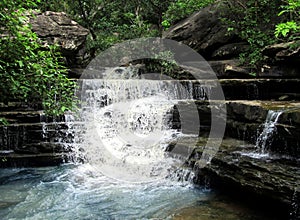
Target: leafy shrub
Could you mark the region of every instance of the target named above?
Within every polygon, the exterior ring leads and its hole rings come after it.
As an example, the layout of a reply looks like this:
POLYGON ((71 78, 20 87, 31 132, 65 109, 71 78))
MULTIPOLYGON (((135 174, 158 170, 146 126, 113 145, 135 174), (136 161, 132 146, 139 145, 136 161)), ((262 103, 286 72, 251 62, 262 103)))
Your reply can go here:
POLYGON ((245 0, 237 1, 230 0, 226 2, 228 2, 230 13, 224 13, 223 20, 228 27, 228 31, 235 33, 242 39, 246 41, 250 46, 248 51, 240 55, 242 63, 246 64, 255 69, 259 67, 260 63, 265 59, 261 52, 264 47, 276 42, 276 39, 274 37, 274 28, 277 21, 277 14, 279 10, 279 5, 278 1, 268 0, 260 0, 262 1, 253 0, 243 1, 245 0))
POLYGON ((60 54, 56 46, 43 46, 35 33, 31 29, 29 22, 29 17, 34 15, 31 9, 36 7, 36 1, 27 0, 25 1, 17 0, 19 1, 2 0, 0 7, 0 32, 1 36, 0 41, 0 88, 1 94, 0 101, 6 103, 10 101, 22 101, 33 107, 42 105, 47 113, 53 115, 58 115, 67 110, 71 110, 75 108, 75 102, 74 93, 75 83, 67 78, 67 70, 60 62, 61 58, 60 54))
POLYGON ((198 10, 209 5, 210 4, 214 2, 214 0, 176 0, 173 2, 171 2, 167 10, 164 14, 162 23, 163 27, 168 28, 173 24, 177 22, 182 19, 187 17, 198 10))
POLYGON ((275 30, 275 34, 276 38, 281 38, 279 37, 288 38, 288 40, 292 40, 299 39, 300 29, 300 24, 299 26, 300 18, 300 0, 288 0, 286 4, 281 6, 281 10, 278 14, 278 16, 287 15, 287 21, 277 24, 275 30))

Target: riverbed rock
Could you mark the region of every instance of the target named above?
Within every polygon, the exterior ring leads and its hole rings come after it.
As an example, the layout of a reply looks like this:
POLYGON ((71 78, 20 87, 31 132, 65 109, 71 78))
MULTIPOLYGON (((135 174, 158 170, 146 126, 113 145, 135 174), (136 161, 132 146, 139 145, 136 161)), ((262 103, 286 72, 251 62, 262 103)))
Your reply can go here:
POLYGON ((214 60, 208 61, 208 62, 210 66, 213 70, 218 78, 219 79, 229 78, 233 79, 233 78, 237 79, 252 78, 254 77, 250 74, 248 74, 252 71, 249 68, 241 66, 240 63, 241 62, 237 59, 231 59, 227 60, 214 60))
POLYGON ((4 155, 0 153, 0 159, 1 163, 0 164, 0 168, 15 167, 34 167, 53 166, 57 166, 67 161, 68 161, 69 156, 67 154, 59 153, 49 153, 29 154, 10 153, 4 155))
POLYGON ((32 154, 51 153, 61 153, 65 152, 65 153, 69 152, 71 148, 67 146, 68 145, 63 143, 47 142, 41 142, 37 143, 33 143, 24 145, 21 146, 23 147, 17 148, 14 151, 14 152, 20 154, 32 154))
POLYGON ((78 68, 85 67, 89 58, 90 58, 86 48, 86 38, 89 33, 88 29, 83 27, 76 22, 71 19, 63 12, 56 12, 48 11, 43 13, 35 13, 34 17, 30 19, 30 22, 33 30, 43 42, 46 46, 47 44, 51 45, 55 44, 59 46, 61 49, 62 54, 65 59, 65 63, 71 70, 78 71, 78 68))
MULTIPOLYGON (((280 213, 284 213, 288 216, 294 202, 295 203, 299 204, 300 198, 299 181, 300 175, 299 168, 299 162, 282 158, 270 157, 255 157, 250 153, 256 151, 255 146, 247 145, 242 141, 240 142, 234 139, 225 139, 218 152, 209 164, 202 168, 198 169, 198 173, 199 181, 203 181, 207 176, 210 180, 211 186, 221 189, 225 192, 231 192, 238 196, 240 200, 244 196, 249 199, 253 199, 255 203, 262 200, 271 204, 275 207, 280 207, 284 209, 280 213)), ((201 146, 196 148, 193 157, 196 162, 201 156, 203 149, 201 146)))
MULTIPOLYGON (((46 117, 43 111, 39 111, 27 110, 17 103, 8 103, 7 105, 1 104, 0 118, 5 118, 8 124, 4 125, 0 125, 0 161, 2 160, 0 167, 4 167, 11 166, 15 167, 24 166, 42 166, 57 165, 61 163, 73 160, 74 148, 74 143, 75 133, 83 127, 78 120, 77 122, 71 121, 75 118, 71 114, 67 114, 61 117, 46 117), (18 107, 19 109, 14 108, 14 111, 10 110, 11 106, 18 107)), ((82 156, 74 157, 75 159, 80 158, 82 156)))

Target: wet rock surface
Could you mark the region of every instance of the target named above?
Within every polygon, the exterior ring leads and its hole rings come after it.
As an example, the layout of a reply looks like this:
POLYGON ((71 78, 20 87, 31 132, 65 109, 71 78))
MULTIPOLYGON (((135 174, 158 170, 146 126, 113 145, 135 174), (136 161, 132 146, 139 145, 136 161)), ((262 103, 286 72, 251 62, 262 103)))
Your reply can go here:
MULTIPOLYGON (((300 165, 299 142, 300 144, 299 131, 300 102, 289 102, 255 101, 240 100, 238 101, 227 101, 227 119, 226 136, 216 155, 214 155, 210 163, 203 168, 198 169, 198 182, 203 185, 208 177, 212 187, 219 189, 222 191, 227 191, 240 198, 244 197, 254 201, 254 203, 262 202, 271 204, 281 209, 281 213, 285 215, 282 219, 297 219, 300 215, 299 207, 300 201, 300 165), (261 144, 257 145, 257 140, 265 128, 266 119, 271 111, 280 112, 278 120, 274 125, 273 132, 266 141, 266 149, 262 149, 261 144), (235 139, 228 138, 233 136, 235 139)), ((202 140, 198 145, 188 163, 192 166, 200 159, 205 148, 205 141, 202 140)), ((206 108, 200 107, 202 110, 206 108)))
POLYGON ((281 216, 277 219, 296 219, 300 214, 299 208, 300 200, 300 159, 299 148, 300 144, 299 131, 300 103, 287 101, 256 101, 244 100, 226 101, 227 114, 225 138, 216 155, 213 155, 211 162, 199 170, 197 163, 202 157, 204 151, 207 147, 207 137, 210 130, 211 122, 210 118, 211 108, 217 107, 216 102, 209 102, 204 100, 195 102, 197 106, 201 123, 200 130, 200 138, 196 145, 188 139, 173 143, 168 150, 173 154, 186 155, 186 152, 194 151, 187 161, 187 165, 196 168, 197 172, 195 181, 200 185, 204 185, 209 182, 210 186, 223 192, 228 192, 229 196, 237 197, 237 199, 250 200, 252 204, 269 204, 279 210, 281 216), (267 126, 275 126, 268 132, 272 134, 267 136, 265 149, 263 149, 261 143, 257 141, 266 128, 266 120, 272 112, 279 112, 278 120, 272 124, 267 126), (189 150, 186 146, 190 146, 189 150))
POLYGON ((52 118, 54 117, 46 117, 42 111, 38 111, 28 110, 27 107, 19 103, 9 103, 7 104, 1 104, 0 118, 5 118, 8 123, 9 124, 0 126, 0 167, 44 166, 57 165, 71 160, 74 141, 75 136, 74 132, 81 126, 79 122, 77 123, 67 122, 66 117, 68 116, 52 118))
POLYGON ((197 80, 182 80, 181 83, 186 89, 192 90, 194 99, 197 100, 212 100, 220 97, 213 96, 213 94, 216 94, 221 85, 226 100, 253 100, 286 101, 295 101, 300 100, 300 89, 299 85, 300 81, 299 79, 224 79, 216 80, 202 79, 197 80))
MULTIPOLYGON (((225 136, 231 137, 251 143, 256 144, 258 138, 262 132, 267 118, 271 111, 280 112, 279 120, 273 125, 275 126, 273 135, 269 137, 268 144, 268 150, 273 153, 297 158, 300 157, 299 151, 300 149, 300 143, 299 132, 300 102, 264 101, 234 100, 236 101, 225 101, 227 111, 226 114, 218 119, 220 123, 224 122, 226 125, 225 136)), ((195 101, 179 102, 178 106, 188 112, 192 112, 193 108, 197 108, 200 123, 199 134, 202 135, 211 130, 211 112, 212 108, 218 109, 219 102, 225 103, 222 101, 210 101, 204 100, 202 101, 195 101)), ((177 110, 173 117, 174 127, 180 125, 180 114, 177 110)), ((185 124, 194 124, 195 116, 185 117, 185 124)))
POLYGON ((198 143, 194 151, 189 160, 189 166, 196 166, 197 174, 196 182, 202 185, 209 183, 211 187, 219 189, 223 192, 227 192, 228 195, 242 201, 256 204, 258 206, 267 204, 280 209, 278 219, 288 219, 292 216, 291 211, 296 212, 296 217, 300 214, 299 209, 295 209, 294 204, 299 204, 300 200, 300 189, 299 184, 300 172, 299 167, 300 163, 299 159, 291 159, 276 155, 266 156, 261 156, 257 153, 257 147, 244 141, 230 138, 225 138, 217 153, 208 165, 199 169, 197 163, 199 161, 205 148, 207 140, 202 138, 198 143))
POLYGON ((299 176, 299 171, 297 168, 298 163, 296 160, 294 164, 290 162, 285 164, 283 160, 270 157, 266 158, 253 158, 248 151, 255 150, 248 147, 247 152, 243 152, 243 148, 237 148, 234 146, 225 150, 222 147, 207 169, 216 174, 220 175, 220 177, 232 182, 237 183, 242 187, 248 188, 248 190, 276 199, 278 199, 285 203, 289 204, 293 196, 293 194, 297 188, 299 176), (246 155, 239 155, 244 153, 246 155))
POLYGON ((0 168, 13 167, 35 167, 52 166, 56 166, 68 161, 69 160, 69 156, 68 154, 58 153, 48 153, 30 154, 10 153, 4 153, 0 151, 0 168))

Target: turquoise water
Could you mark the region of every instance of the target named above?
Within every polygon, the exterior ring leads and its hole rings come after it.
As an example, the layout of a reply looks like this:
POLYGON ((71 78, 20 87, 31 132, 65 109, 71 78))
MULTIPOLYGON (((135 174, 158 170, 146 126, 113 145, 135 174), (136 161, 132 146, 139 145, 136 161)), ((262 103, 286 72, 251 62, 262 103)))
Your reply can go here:
POLYGON ((196 187, 186 182, 179 182, 166 179, 162 179, 151 182, 141 183, 137 184, 124 182, 109 178, 99 173, 90 164, 78 165, 69 164, 56 167, 34 168, 4 169, 0 170, 0 220, 13 219, 82 219, 174 219, 198 219, 202 220, 211 219, 225 220, 268 219, 276 219, 264 216, 255 211, 243 206, 242 205, 219 196, 213 191, 202 188, 196 187))
POLYGON ((166 180, 137 184, 122 182, 106 177, 98 173, 90 166, 87 164, 78 166, 70 165, 66 165, 58 167, 54 167, 25 169, 4 169, 0 171, 0 219, 105 219, 151 219, 155 218, 164 219, 170 216, 178 209, 185 207, 194 202, 208 198, 210 192, 194 188, 190 185, 166 180))

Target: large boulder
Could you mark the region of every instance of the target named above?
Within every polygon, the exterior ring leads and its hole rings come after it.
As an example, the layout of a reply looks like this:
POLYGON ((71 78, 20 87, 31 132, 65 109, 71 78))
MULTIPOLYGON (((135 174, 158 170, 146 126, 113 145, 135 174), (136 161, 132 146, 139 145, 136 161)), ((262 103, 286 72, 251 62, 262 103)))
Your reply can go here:
POLYGON ((208 59, 215 58, 221 59, 234 57, 247 48, 246 44, 241 42, 237 35, 228 33, 227 28, 222 22, 220 18, 221 14, 227 12, 228 7, 223 4, 218 3, 204 8, 199 11, 186 19, 173 26, 164 33, 163 37, 181 42, 189 46, 194 49, 201 54, 204 58, 208 59))
POLYGON ((42 13, 36 13, 34 17, 30 21, 33 30, 43 42, 45 44, 56 44, 60 46, 62 54, 65 59, 65 63, 71 70, 75 70, 78 68, 84 67, 89 59, 89 55, 86 49, 86 40, 89 30, 83 27, 76 22, 71 19, 63 12, 54 12, 49 11, 42 13))
MULTIPOLYGON (((240 6, 232 1, 229 5, 223 1, 218 1, 218 2, 202 9, 196 13, 176 24, 163 33, 163 37, 166 38, 178 41, 189 46, 202 55, 205 59, 209 61, 218 78, 251 78, 252 76, 253 69, 242 66, 240 62, 238 62, 239 54, 246 52, 249 48, 248 43, 240 39, 237 34, 228 32, 228 28, 224 22, 219 18, 232 14, 232 8, 240 6)), ((276 44, 265 47, 262 52, 265 56, 270 58, 261 67, 255 71, 256 77, 267 78, 300 78, 300 68, 298 64, 300 59, 300 45, 299 41, 291 42, 276 44)))

